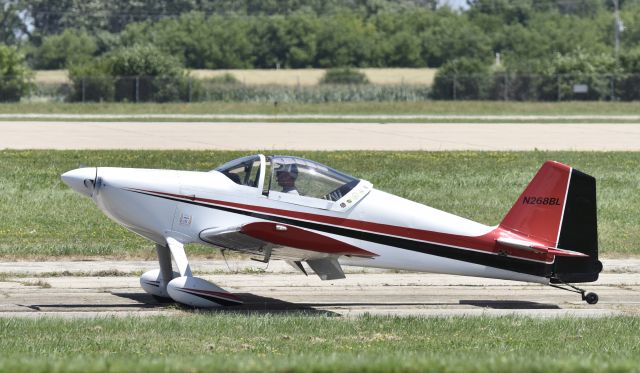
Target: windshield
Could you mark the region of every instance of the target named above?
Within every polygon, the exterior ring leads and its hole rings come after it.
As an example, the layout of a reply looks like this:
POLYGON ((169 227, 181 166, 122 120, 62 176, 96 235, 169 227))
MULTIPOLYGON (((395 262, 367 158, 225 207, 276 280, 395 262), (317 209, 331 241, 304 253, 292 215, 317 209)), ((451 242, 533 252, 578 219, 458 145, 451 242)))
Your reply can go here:
POLYGON ((214 170, 220 172, 237 184, 246 186, 257 187, 259 183, 260 173, 260 156, 256 155, 237 159, 226 163, 214 170))
POLYGON ((272 173, 270 184, 270 190, 284 193, 293 194, 332 201, 337 201, 349 192, 358 184, 360 180, 319 163, 301 158, 288 156, 271 156, 272 173))

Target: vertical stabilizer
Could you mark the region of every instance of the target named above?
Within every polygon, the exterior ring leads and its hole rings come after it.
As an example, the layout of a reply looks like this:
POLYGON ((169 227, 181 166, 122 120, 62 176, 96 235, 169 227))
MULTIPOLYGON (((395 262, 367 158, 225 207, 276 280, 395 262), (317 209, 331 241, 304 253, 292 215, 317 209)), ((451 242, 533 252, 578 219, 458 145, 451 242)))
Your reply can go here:
POLYGON ((563 218, 563 213, 571 175, 571 167, 558 162, 546 161, 502 221, 500 227, 527 237, 551 247, 556 247, 563 218))

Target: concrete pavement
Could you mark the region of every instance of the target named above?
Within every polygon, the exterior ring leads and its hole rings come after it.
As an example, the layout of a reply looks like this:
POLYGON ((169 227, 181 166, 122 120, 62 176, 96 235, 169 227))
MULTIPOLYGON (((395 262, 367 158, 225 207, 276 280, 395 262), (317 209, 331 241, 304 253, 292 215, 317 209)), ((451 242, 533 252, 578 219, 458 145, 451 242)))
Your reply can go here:
POLYGON ((67 122, 7 121, 0 123, 0 149, 164 149, 243 150, 250 152, 273 149, 302 150, 393 150, 397 151, 420 150, 516 150, 520 151, 531 150, 640 151, 640 124, 634 123, 390 123, 334 123, 212 122, 174 122, 164 123, 142 122, 67 122))
MULTIPOLYGON (((307 277, 294 271, 283 262, 272 262, 269 266, 249 261, 199 261, 193 263, 194 273, 238 294, 246 303, 242 306, 226 308, 210 312, 299 313, 351 316, 374 314, 410 316, 499 315, 511 314, 541 317, 574 316, 640 315, 640 260, 624 260, 605 260, 605 271, 596 283, 583 285, 585 289, 599 294, 601 300, 595 305, 588 305, 576 294, 536 284, 446 275, 385 271, 346 267, 347 280, 321 281, 314 275, 307 277)), ((0 273, 13 272, 0 280, 0 317, 38 317, 43 316, 80 317, 169 315, 194 312, 188 309, 158 303, 140 288, 138 276, 128 273, 156 268, 155 261, 124 262, 106 261, 85 262, 32 262, 0 263, 0 273), (100 271, 120 273, 120 276, 100 276, 100 271)))

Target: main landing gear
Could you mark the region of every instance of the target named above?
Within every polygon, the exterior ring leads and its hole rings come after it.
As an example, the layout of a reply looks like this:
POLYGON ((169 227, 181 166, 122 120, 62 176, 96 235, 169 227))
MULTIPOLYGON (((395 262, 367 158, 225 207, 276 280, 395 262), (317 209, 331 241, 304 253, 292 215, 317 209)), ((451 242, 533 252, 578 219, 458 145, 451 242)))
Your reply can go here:
POLYGON ((143 289, 161 303, 173 301, 197 308, 214 308, 224 306, 242 305, 242 300, 235 295, 206 280, 193 276, 191 269, 182 244, 173 238, 167 238, 166 245, 156 245, 160 268, 146 272, 140 277, 140 283, 143 289), (173 271, 171 258, 172 256, 178 267, 178 272, 173 271))
POLYGON ((598 295, 596 293, 590 292, 587 293, 584 289, 579 288, 571 284, 565 283, 560 280, 556 279, 554 280, 559 281, 559 284, 549 283, 549 286, 560 289, 580 294, 583 301, 585 301, 589 304, 592 305, 597 303, 599 299, 598 295))

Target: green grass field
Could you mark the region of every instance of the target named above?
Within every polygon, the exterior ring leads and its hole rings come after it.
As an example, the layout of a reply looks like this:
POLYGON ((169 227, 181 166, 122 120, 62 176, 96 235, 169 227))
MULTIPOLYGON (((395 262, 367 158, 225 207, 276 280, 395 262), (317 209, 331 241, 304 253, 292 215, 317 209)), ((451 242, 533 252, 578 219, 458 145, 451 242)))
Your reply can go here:
MULTIPOLYGON (((598 178, 598 194, 600 254, 609 257, 640 255, 640 231, 636 228, 640 217, 640 199, 636 196, 640 186, 640 153, 634 152, 371 152, 367 151, 309 152, 268 151, 267 153, 293 154, 313 159, 372 182, 378 188, 489 225, 495 225, 500 221, 544 161, 550 159, 562 161, 598 178)), ((229 160, 247 154, 242 152, 207 151, 28 151, 4 150, 0 152, 0 227, 0 258, 7 260, 22 258, 31 259, 57 257, 61 258, 103 256, 115 258, 156 258, 152 244, 112 222, 99 211, 90 199, 81 197, 61 182, 59 175, 80 165, 95 166, 140 167, 194 170, 209 170, 229 160)), ((210 256, 216 254, 209 247, 193 246, 188 249, 190 255, 210 256)))
POLYGON ((518 317, 434 318, 363 317, 351 319, 303 315, 243 315, 210 313, 201 315, 186 314, 181 317, 113 318, 87 320, 39 319, 0 319, 0 372, 322 372, 344 371, 353 372, 640 372, 640 317, 534 319, 518 317))
POLYGON ((527 115, 636 115, 640 114, 640 102, 506 102, 494 101, 423 101, 421 102, 364 102, 313 104, 280 104, 276 107, 271 103, 240 103, 218 102, 184 103, 164 103, 160 104, 146 103, 135 104, 131 103, 9 103, 0 103, 0 114, 50 113, 63 114, 232 114, 403 114, 462 114, 477 115, 518 114, 527 115))

